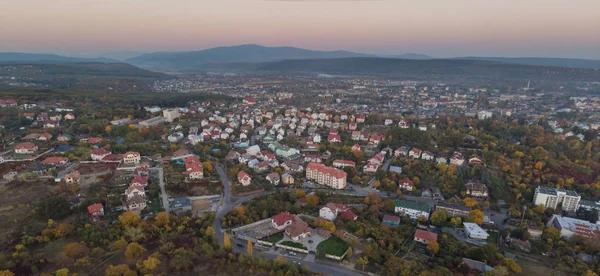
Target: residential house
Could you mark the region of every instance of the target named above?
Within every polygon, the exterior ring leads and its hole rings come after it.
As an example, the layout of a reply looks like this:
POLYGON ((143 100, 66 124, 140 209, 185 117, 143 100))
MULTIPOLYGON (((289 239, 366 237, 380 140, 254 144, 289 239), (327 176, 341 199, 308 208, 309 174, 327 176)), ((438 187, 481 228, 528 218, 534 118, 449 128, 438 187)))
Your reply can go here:
POLYGON ((296 220, 293 224, 286 228, 285 227, 285 232, 293 241, 297 241, 308 237, 313 233, 313 229, 312 228, 308 226, 308 224, 303 221, 299 219, 296 219, 296 220))
POLYGON ((414 241, 421 243, 426 245, 434 241, 436 241, 437 243, 438 235, 435 233, 426 231, 419 229, 418 228, 415 232, 414 237, 414 241))
POLYGON ((332 166, 338 168, 342 168, 342 169, 346 167, 355 167, 355 162, 353 161, 347 160, 343 160, 337 159, 339 160, 334 160, 332 166))
POLYGON ((485 162, 483 158, 477 155, 473 155, 469 157, 468 164, 470 166, 480 166, 485 164, 485 162))
POLYGON ((274 228, 278 230, 282 230, 289 226, 294 222, 295 218, 295 217, 287 212, 281 212, 271 218, 271 223, 274 228))
POLYGON ((488 195, 488 189, 486 185, 476 181, 470 180, 465 184, 466 194, 475 197, 487 197, 488 195))
POLYGON ((65 175, 64 179, 67 184, 78 183, 80 182, 80 174, 78 171, 74 171, 70 173, 66 175, 65 175))
POLYGON ((249 174, 243 171, 240 171, 237 177, 239 182, 244 186, 249 186, 251 183, 251 178, 249 174))
POLYGON ((283 184, 294 184, 294 178, 290 173, 286 172, 284 172, 281 176, 281 180, 283 184))
POLYGON ((408 191, 413 191, 414 187, 414 182, 407 177, 404 177, 404 178, 398 181, 398 184, 399 188, 408 191))
POLYGON ((367 163, 363 168, 363 172, 368 173, 374 173, 378 170, 379 166, 379 164, 373 163, 367 163))
POLYGON ((95 221, 93 222, 100 220, 104 215, 104 209, 102 204, 101 203, 97 203, 87 207, 87 211, 88 219, 91 221, 95 221))
POLYGON ((434 159, 434 155, 430 151, 426 151, 422 153, 421 158, 421 159, 426 160, 432 160, 434 159))
POLYGON ((102 148, 94 150, 91 154, 91 159, 94 161, 99 161, 103 159, 105 157, 111 154, 111 152, 105 149, 102 148))
POLYGON ((270 183, 274 185, 278 185, 280 181, 280 175, 276 172, 271 172, 273 173, 269 173, 266 177, 266 180, 270 182, 270 183))
POLYGON ((450 163, 455 165, 458 166, 462 166, 464 162, 464 158, 462 154, 458 152, 454 152, 451 157, 450 159, 450 163))
POLYGON ((134 196, 126 201, 124 208, 125 209, 129 211, 138 212, 139 212, 147 207, 145 206, 147 206, 145 197, 141 196, 134 196))
POLYGON ((349 208, 343 204, 329 203, 327 203, 326 206, 322 207, 319 211, 319 216, 328 220, 332 221, 336 219, 338 215, 348 210, 349 210, 349 208))
POLYGON ((411 157, 415 159, 419 159, 422 153, 422 150, 421 150, 417 148, 412 148, 409 152, 409 157, 411 157))
POLYGON ((477 224, 469 222, 463 222, 463 228, 468 238, 480 240, 486 240, 489 236, 489 234, 477 224))
POLYGON ((130 185, 125 191, 125 195, 127 199, 128 200, 134 198, 132 197, 140 196, 145 198, 145 194, 143 186, 139 185, 130 185))
POLYGON ((29 142, 25 142, 23 143, 17 144, 14 148, 14 152, 18 154, 31 154, 35 153, 38 149, 37 145, 34 144, 29 142))
POLYGON ((328 141, 331 143, 337 143, 341 142, 341 138, 340 134, 329 134, 328 137, 328 141))
POLYGON ((41 164, 48 165, 52 165, 56 166, 59 165, 63 165, 67 163, 68 162, 68 158, 64 157, 52 156, 54 157, 48 157, 44 159, 41 163, 41 164))
POLYGON ((134 152, 130 151, 131 152, 126 152, 123 156, 123 163, 126 164, 139 164, 141 160, 141 156, 138 152, 134 152))

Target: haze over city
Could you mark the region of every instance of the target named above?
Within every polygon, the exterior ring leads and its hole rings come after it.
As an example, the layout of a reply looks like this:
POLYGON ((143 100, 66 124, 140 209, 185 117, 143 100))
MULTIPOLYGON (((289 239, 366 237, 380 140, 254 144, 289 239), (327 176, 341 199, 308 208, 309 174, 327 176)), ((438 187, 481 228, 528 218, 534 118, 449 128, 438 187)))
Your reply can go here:
POLYGON ((82 0, 62 0, 56 1, 27 0, 23 1, 6 1, 2 5, 0 52, 29 52, 87 56, 118 51, 134 51, 139 52, 199 50, 219 46, 255 43, 268 46, 292 46, 320 50, 342 50, 378 54, 421 53, 436 57, 479 56, 520 57, 526 56, 600 59, 600 15, 600 2, 592 0, 556 1, 531 0, 483 1, 466 0, 448 1, 438 0, 416 1, 382 0, 366 1, 290 0, 286 1, 244 0, 203 1, 115 0, 100 1, 82 0))

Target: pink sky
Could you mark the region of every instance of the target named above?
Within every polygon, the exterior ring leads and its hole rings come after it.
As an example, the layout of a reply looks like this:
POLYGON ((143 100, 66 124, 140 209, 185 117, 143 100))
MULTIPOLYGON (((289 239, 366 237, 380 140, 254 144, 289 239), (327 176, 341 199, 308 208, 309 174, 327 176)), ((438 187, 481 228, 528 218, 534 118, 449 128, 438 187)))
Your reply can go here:
POLYGON ((0 51, 72 53, 76 54, 131 50, 138 51, 163 51, 196 50, 218 46, 254 43, 269 46, 290 46, 326 50, 341 49, 372 53, 398 54, 409 52, 423 53, 439 57, 474 55, 497 56, 546 56, 591 58, 600 59, 600 0, 375 0, 371 1, 333 0, 282 0, 278 1, 258 0, 20 0, 8 0, 0 5, 0 51))

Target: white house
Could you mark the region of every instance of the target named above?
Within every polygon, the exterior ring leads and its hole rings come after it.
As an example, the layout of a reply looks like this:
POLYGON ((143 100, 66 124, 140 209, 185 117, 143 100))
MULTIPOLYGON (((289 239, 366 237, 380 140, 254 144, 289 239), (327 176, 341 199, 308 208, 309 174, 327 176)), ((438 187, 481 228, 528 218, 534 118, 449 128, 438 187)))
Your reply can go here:
POLYGON ((123 156, 123 163, 126 164, 139 164, 141 160, 141 155, 137 152, 126 152, 123 156))
POLYGON ((395 207, 395 212, 404 215, 408 216, 412 219, 417 219, 420 217, 424 217, 427 219, 429 218, 430 208, 429 204, 420 203, 413 201, 397 199, 395 207))
POLYGON ((291 225, 294 221, 294 216, 290 214, 287 212, 282 212, 277 215, 273 216, 271 219, 271 223, 274 228, 278 230, 282 230, 291 225))

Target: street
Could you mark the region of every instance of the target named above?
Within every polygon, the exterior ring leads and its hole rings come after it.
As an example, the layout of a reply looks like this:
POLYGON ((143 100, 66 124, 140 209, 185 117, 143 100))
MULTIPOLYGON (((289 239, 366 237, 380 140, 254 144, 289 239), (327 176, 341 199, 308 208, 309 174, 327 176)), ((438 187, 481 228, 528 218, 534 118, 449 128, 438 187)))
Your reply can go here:
POLYGON ((157 178, 159 179, 159 183, 161 191, 161 199, 163 207, 167 213, 170 209, 168 198, 168 197, 165 186, 164 177, 164 171, 162 167, 163 166, 159 167, 150 168, 150 170, 156 170, 158 173, 157 178))

